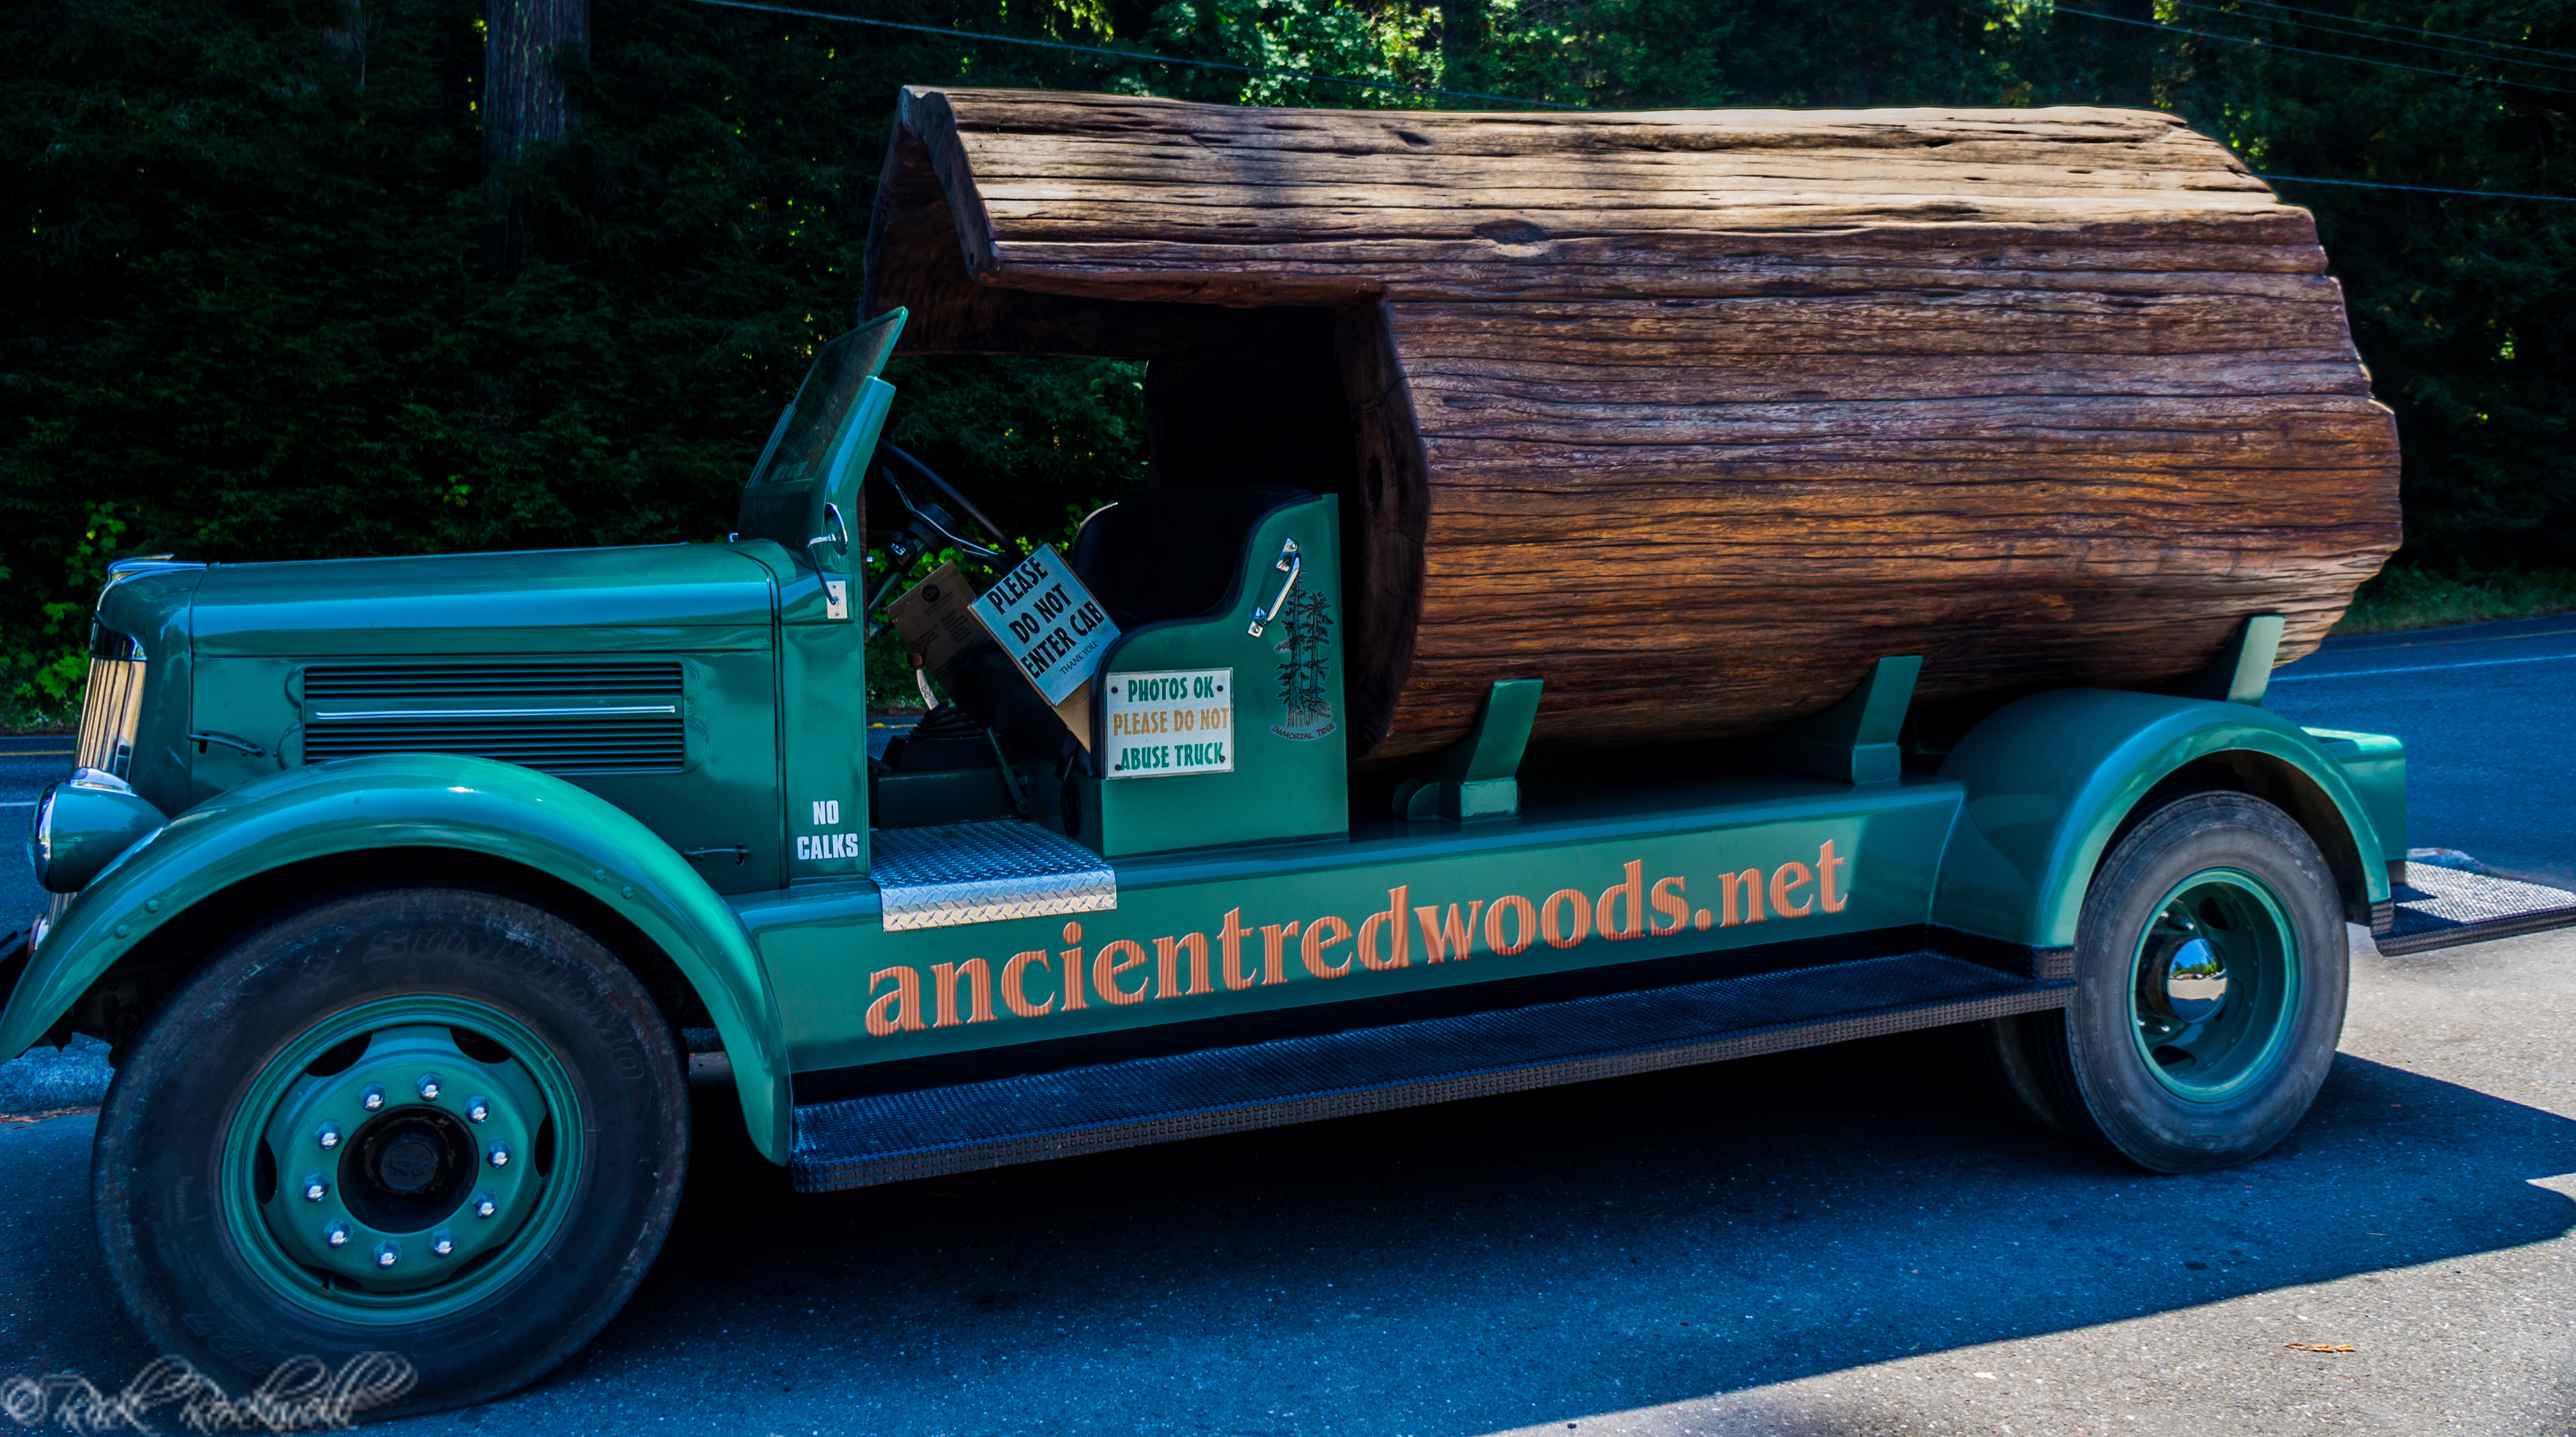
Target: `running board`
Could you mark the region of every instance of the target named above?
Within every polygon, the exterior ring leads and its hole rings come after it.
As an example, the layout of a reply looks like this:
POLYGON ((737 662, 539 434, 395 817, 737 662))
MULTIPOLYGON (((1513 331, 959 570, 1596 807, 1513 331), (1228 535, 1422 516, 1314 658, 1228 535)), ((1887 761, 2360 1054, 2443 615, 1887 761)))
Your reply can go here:
POLYGON ((1970 960, 1929 950, 1720 980, 1074 1068, 1046 1073, 802 1105, 793 1108, 792 1172, 799 1192, 835 1190, 1629 1075, 2064 1006, 2073 984, 2022 978, 1970 960))
POLYGON ((2407 862, 2405 884, 2393 894, 2393 922, 2388 932, 2374 936, 2379 953, 2397 956, 2576 925, 2576 892, 2417 862, 2407 862))

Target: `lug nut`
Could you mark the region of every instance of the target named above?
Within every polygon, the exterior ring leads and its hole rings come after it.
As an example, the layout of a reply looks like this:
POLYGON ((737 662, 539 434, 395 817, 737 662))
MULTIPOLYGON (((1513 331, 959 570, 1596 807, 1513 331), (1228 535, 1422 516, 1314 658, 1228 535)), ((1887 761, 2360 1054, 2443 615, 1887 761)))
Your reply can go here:
POLYGON ((478 1218, 489 1219, 497 1213, 497 1201, 494 1196, 488 1192, 478 1192, 472 1201, 473 1211, 478 1218))
POLYGON ((336 1148, 341 1139, 341 1131, 336 1122, 324 1121, 317 1131, 316 1139, 319 1146, 326 1150, 336 1148))
POLYGON ((371 1112, 379 1110, 383 1107, 386 1094, 382 1084, 369 1084, 363 1091, 361 1099, 362 1107, 371 1112))
POLYGON ((420 1097, 425 1101, 435 1101, 441 1089, 440 1078, 434 1073, 422 1075, 417 1085, 420 1097))
POLYGON ((496 1168, 505 1167, 510 1160, 511 1155, 509 1147, 506 1142, 496 1141, 490 1145, 487 1155, 489 1163, 496 1168))
POLYGON ((430 1240, 431 1251, 438 1257, 444 1258, 452 1255, 455 1248, 454 1238, 449 1230, 443 1228, 434 1232, 430 1240))
POLYGON ((374 1253, 375 1264, 380 1268, 390 1268, 396 1265, 400 1255, 399 1245, 391 1241, 379 1242, 374 1253))
POLYGON ((309 1202, 320 1202, 329 1194, 329 1185, 319 1173, 306 1176, 303 1185, 303 1197, 309 1202))
POLYGON ((484 1095, 476 1095, 468 1099, 466 1115, 470 1121, 478 1124, 487 1120, 490 1115, 490 1100, 484 1095))
POLYGON ((347 1222, 335 1219, 326 1223, 323 1228, 324 1240, 329 1247, 338 1248, 346 1245, 350 1236, 350 1228, 347 1222))

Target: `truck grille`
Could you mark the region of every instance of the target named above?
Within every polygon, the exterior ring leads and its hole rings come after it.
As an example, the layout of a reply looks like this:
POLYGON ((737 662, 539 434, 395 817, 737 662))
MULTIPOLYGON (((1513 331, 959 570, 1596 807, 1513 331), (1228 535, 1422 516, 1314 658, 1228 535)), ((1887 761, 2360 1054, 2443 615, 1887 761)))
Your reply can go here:
POLYGON ((485 757, 557 774, 674 773, 685 768, 684 673, 678 662, 609 662, 546 665, 338 666, 309 668, 304 675, 305 724, 302 755, 305 762, 400 752, 443 752, 485 757))

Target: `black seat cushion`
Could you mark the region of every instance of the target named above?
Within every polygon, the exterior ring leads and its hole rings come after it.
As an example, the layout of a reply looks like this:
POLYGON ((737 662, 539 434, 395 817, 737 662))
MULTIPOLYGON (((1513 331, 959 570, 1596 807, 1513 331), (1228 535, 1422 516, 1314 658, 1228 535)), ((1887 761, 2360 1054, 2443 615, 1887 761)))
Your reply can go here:
POLYGON ((1311 498, 1310 491, 1287 486, 1252 486, 1229 488, 1143 490, 1094 515, 1077 535, 1071 560, 1075 572, 1123 629, 1163 620, 1205 617, 1223 605, 1232 589, 1246 536, 1261 515, 1283 504, 1311 498))

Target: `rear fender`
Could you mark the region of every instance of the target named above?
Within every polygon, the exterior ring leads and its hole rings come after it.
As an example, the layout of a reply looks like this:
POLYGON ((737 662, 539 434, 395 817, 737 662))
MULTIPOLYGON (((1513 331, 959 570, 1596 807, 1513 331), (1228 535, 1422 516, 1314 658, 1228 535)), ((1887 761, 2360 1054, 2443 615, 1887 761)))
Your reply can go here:
POLYGON ((2090 878, 2124 823, 2151 790, 2189 765, 2207 761, 2236 776, 2238 785, 2280 804, 2310 830, 2343 886, 2347 916, 2389 899, 2382 840, 2345 770, 2306 731, 2251 705, 2140 693, 2071 688, 2034 695, 2008 705, 1978 724, 1944 761, 1939 776, 1965 786, 1964 799, 1935 890, 1933 922, 2037 947, 2071 947, 2090 878))
POLYGON ((520 865, 592 896, 662 950, 703 1001, 732 1061, 750 1135, 766 1157, 785 1161, 789 1118, 788 1072, 775 998, 738 917, 683 858, 627 813, 563 780, 510 764, 452 755, 395 755, 352 759, 297 769, 235 788, 180 815, 125 852, 78 895, 38 946, 0 1017, 0 1050, 15 1056, 33 1044, 120 958, 238 884, 289 865, 381 849, 446 848, 520 865))

